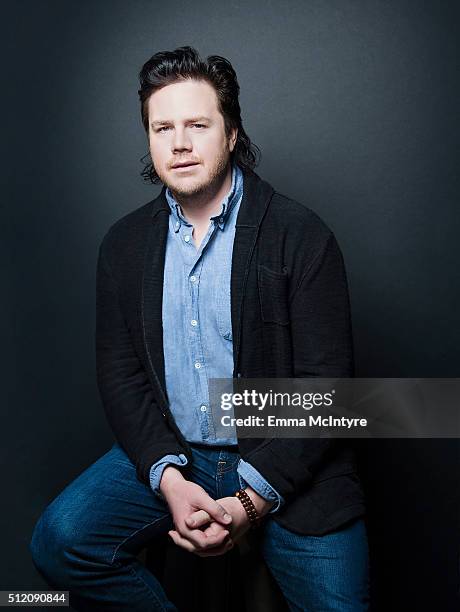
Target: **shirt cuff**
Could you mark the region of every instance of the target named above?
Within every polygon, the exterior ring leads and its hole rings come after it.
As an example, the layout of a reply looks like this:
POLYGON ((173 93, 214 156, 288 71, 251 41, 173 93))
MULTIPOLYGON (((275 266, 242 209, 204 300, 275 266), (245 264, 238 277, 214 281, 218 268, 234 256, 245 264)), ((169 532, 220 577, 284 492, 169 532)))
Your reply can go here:
POLYGON ((241 489, 249 485, 255 492, 268 501, 275 502, 275 503, 268 513, 275 513, 284 503, 284 499, 263 477, 251 464, 240 459, 237 470, 241 489))
POLYGON ((179 455, 167 455, 151 466, 149 475, 150 485, 152 490, 160 499, 165 500, 159 489, 160 482, 165 468, 169 465, 185 466, 188 461, 184 454, 179 455))

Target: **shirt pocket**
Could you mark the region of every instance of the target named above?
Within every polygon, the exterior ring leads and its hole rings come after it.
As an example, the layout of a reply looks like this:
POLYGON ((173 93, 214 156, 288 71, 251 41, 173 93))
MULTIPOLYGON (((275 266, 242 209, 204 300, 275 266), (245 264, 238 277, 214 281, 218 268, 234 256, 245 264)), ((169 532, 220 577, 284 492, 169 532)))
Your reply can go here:
POLYGON ((232 332, 231 309, 231 302, 230 287, 228 286, 220 290, 216 300, 216 317, 217 327, 220 335, 227 340, 232 341, 233 339, 232 332))
POLYGON ((282 272, 274 271, 262 264, 258 264, 258 286, 262 320, 266 323, 275 323, 281 325, 289 325, 288 285, 289 281, 288 273, 285 267, 282 272))

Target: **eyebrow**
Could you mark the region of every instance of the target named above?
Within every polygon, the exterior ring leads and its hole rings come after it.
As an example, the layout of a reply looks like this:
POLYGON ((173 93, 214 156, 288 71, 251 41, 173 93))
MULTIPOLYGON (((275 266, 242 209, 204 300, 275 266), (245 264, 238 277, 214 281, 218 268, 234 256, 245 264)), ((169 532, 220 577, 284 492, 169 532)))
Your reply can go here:
MULTIPOLYGON (((183 122, 187 123, 204 122, 208 122, 212 121, 208 117, 204 116, 198 116, 200 117, 195 117, 187 119, 183 122)), ((155 127, 161 125, 171 124, 175 123, 171 120, 166 120, 160 120, 152 121, 150 126, 155 127)))

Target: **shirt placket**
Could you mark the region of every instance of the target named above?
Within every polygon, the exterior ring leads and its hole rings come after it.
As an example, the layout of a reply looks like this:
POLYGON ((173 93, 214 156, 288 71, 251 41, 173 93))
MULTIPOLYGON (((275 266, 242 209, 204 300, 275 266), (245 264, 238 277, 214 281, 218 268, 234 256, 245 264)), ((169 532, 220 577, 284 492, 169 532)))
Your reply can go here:
POLYGON ((183 223, 180 230, 181 241, 184 249, 185 260, 188 264, 186 268, 187 282, 189 290, 187 293, 190 297, 188 312, 188 340, 191 350, 193 369, 193 378, 195 382, 196 398, 194 409, 197 414, 197 419, 200 425, 200 430, 203 440, 209 440, 214 429, 210 427, 211 423, 211 416, 209 410, 209 397, 206 366, 201 335, 199 315, 200 283, 203 266, 203 261, 206 251, 206 247, 215 230, 215 224, 211 222, 207 232, 197 252, 192 237, 193 226, 187 223, 183 223))

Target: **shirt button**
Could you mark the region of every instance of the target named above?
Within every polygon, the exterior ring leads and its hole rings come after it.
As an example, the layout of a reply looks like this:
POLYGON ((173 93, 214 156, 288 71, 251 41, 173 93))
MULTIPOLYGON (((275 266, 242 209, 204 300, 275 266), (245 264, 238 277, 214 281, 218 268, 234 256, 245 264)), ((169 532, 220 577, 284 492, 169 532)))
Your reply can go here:
POLYGON ((190 241, 190 237, 189 235, 185 235, 184 238, 185 242, 189 243, 188 242, 190 241))
POLYGON ((206 405, 202 405, 201 404, 200 409, 202 412, 206 412, 207 411, 207 407, 206 405))
POLYGON ((223 223, 224 219, 222 217, 220 218, 219 219, 219 223, 223 223))
POLYGON ((199 323, 195 320, 191 320, 191 325, 193 326, 197 326, 198 324, 199 323))
POLYGON ((201 367, 201 363, 197 362, 194 364, 196 369, 200 369, 201 367))
POLYGON ((195 278, 197 277, 193 275, 190 277, 190 281, 193 282, 194 282, 198 279, 195 278))
POLYGON ((175 225, 176 228, 179 228, 180 226, 180 222, 176 222, 175 225))

